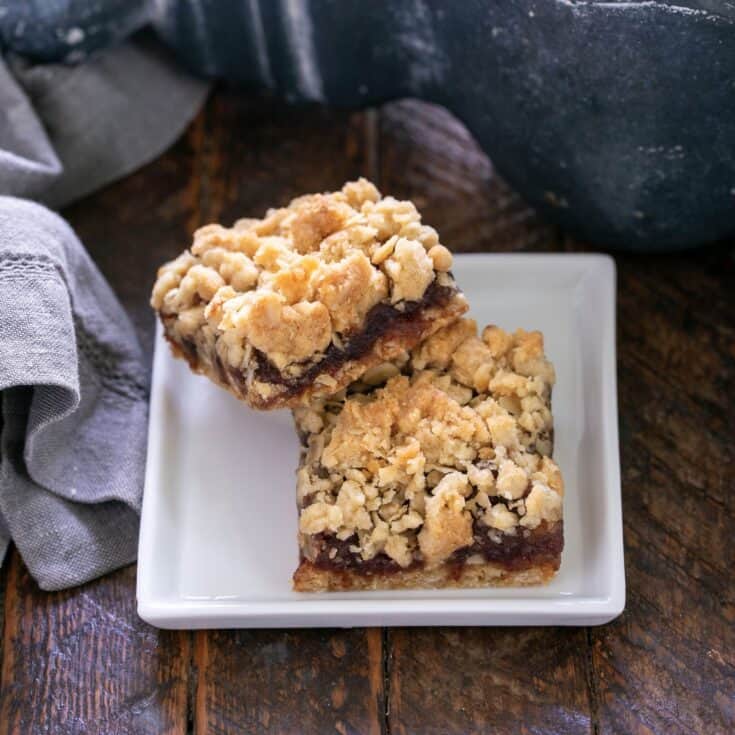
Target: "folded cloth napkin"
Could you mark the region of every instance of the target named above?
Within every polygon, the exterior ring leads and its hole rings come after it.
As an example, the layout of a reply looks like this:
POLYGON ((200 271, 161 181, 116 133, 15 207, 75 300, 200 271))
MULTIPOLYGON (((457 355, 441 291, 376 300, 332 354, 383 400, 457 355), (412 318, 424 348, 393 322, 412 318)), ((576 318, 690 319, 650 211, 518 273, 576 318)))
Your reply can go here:
POLYGON ((37 204, 3 195, 25 196, 59 207, 125 174, 157 156, 179 136, 204 101, 209 85, 182 70, 158 41, 145 35, 93 55, 82 64, 33 64, 15 54, 0 58, 0 562, 11 538, 40 587, 51 590, 76 585, 135 560, 145 455, 146 425, 146 372, 133 330, 117 300, 69 227, 57 216, 37 204))
POLYGON ((0 195, 0 520, 0 555, 12 537, 30 571, 42 588, 52 590, 79 584, 135 559, 145 453, 147 404, 146 393, 147 372, 133 328, 121 306, 73 232, 62 219, 40 205, 0 195))
POLYGON ((161 43, 145 30, 127 43, 97 53, 81 64, 33 64, 14 54, 0 60, 0 193, 33 198, 54 207, 62 206, 130 172, 159 155, 180 135, 202 105, 210 84, 184 71, 161 43))

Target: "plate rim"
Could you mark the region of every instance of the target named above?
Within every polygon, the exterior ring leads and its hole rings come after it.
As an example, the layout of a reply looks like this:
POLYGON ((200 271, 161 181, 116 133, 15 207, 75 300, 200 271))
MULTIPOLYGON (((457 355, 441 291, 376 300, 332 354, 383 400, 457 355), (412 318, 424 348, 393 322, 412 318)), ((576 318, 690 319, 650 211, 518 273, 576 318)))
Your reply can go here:
POLYGON ((521 625, 599 625, 611 621, 624 611, 626 599, 622 513, 622 496, 618 417, 616 321, 616 266, 613 257, 603 253, 524 253, 456 253, 455 257, 471 265, 474 260, 486 267, 489 261, 503 259, 507 265, 522 267, 532 260, 566 267, 585 266, 580 281, 596 269, 608 293, 600 296, 608 337, 602 343, 602 388, 601 409, 606 483, 605 501, 606 525, 611 534, 607 549, 613 573, 607 581, 606 594, 598 596, 572 595, 567 598, 493 598, 453 597, 425 599, 417 596, 394 599, 338 598, 304 596, 290 601, 188 600, 166 601, 156 597, 150 586, 148 567, 153 561, 152 552, 155 547, 153 519, 161 496, 151 487, 159 474, 161 432, 154 429, 162 400, 160 386, 154 375, 161 370, 165 344, 158 319, 153 350, 145 478, 139 534, 136 597, 138 614, 146 623, 163 628, 191 628, 231 627, 250 628, 286 627, 324 627, 326 617, 332 627, 361 627, 369 623, 353 623, 349 619, 376 619, 370 624, 412 626, 452 624, 483 626, 521 625))

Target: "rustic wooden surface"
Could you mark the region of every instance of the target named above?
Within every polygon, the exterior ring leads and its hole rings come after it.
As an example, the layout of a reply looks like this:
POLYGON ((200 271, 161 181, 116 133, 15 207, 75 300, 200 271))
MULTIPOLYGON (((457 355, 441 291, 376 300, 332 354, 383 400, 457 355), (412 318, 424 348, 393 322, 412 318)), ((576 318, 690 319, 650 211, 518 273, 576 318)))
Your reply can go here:
MULTIPOLYGON (((661 257, 617 255, 620 418, 628 601, 624 615, 600 628, 448 629, 162 632, 143 624, 135 614, 134 566, 75 590, 53 594, 40 593, 14 550, 0 573, 0 594, 5 586, 0 678, 0 734, 265 733, 558 733, 720 734, 735 732, 735 491, 735 266, 732 243, 702 252, 661 257)), ((388 193, 414 198, 454 251, 575 250, 595 248, 572 240, 539 219, 502 181, 460 124, 442 110, 414 101, 395 102, 377 111, 351 113, 312 108, 299 111, 219 90, 175 147, 148 167, 65 211, 128 310, 150 355, 154 322, 146 302, 154 267, 186 246, 192 228, 212 219, 232 220, 307 191, 337 187, 347 178, 367 173, 388 193)))

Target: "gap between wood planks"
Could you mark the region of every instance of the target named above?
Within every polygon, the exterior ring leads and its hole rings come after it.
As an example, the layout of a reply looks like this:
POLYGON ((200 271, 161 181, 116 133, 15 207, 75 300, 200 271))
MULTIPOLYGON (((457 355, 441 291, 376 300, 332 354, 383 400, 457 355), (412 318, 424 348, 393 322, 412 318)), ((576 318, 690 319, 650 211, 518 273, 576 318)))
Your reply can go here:
POLYGON ((587 676, 586 676, 590 709, 590 717, 591 731, 592 735, 600 735, 599 710, 599 697, 596 678, 597 676, 596 668, 594 664, 592 630, 589 626, 586 630, 586 641, 587 647, 586 656, 587 676))

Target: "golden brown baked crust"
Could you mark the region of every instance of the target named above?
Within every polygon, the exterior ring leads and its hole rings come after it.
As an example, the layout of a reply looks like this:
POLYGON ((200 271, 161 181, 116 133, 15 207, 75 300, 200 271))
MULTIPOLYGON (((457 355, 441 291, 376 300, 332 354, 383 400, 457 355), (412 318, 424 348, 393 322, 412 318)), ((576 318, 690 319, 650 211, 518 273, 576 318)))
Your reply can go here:
POLYGON ((551 458, 553 429, 550 401, 555 371, 544 355, 542 334, 520 330, 511 335, 496 327, 487 327, 479 337, 474 321, 465 318, 445 327, 402 358, 369 371, 346 392, 294 409, 295 422, 305 446, 297 478, 301 558, 322 570, 336 573, 329 578, 369 576, 395 585, 387 579, 400 571, 428 570, 466 563, 497 562, 510 574, 520 572, 516 559, 534 557, 540 565, 557 564, 560 557, 563 483, 561 473, 551 458))
POLYGON ((294 575, 294 590, 301 592, 355 591, 362 590, 505 587, 514 586, 535 586, 548 584, 556 574, 558 566, 553 563, 541 563, 531 568, 522 570, 510 570, 502 565, 489 562, 472 565, 458 565, 446 564, 431 568, 420 567, 415 569, 395 571, 389 574, 374 574, 360 575, 337 569, 320 569, 304 559, 294 575))
POLYGON ((193 369, 208 376, 258 409, 300 404, 313 396, 333 394, 380 361, 390 360, 462 314, 468 308, 451 275, 452 254, 439 243, 436 231, 423 224, 413 203, 382 196, 372 184, 362 178, 333 193, 308 195, 294 200, 287 207, 269 211, 263 219, 239 220, 231 229, 213 223, 196 231, 191 249, 160 268, 151 299, 177 355, 186 357, 193 369))

